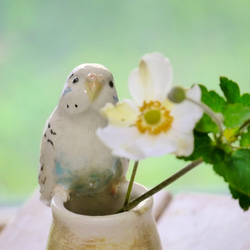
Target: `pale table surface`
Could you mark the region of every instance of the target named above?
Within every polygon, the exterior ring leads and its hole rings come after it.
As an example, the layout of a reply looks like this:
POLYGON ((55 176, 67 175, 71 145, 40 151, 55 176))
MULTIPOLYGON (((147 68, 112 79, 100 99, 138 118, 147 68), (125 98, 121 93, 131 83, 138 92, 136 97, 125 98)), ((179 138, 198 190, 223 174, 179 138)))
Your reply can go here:
MULTIPOLYGON (((162 243, 163 249, 178 250, 250 250, 250 211, 244 212, 241 210, 237 202, 228 196, 188 193, 182 193, 173 197, 168 193, 163 191, 155 196, 154 213, 162 243)), ((45 249, 51 221, 51 210, 40 202, 37 190, 28 201, 16 214, 9 224, 4 228, 0 234, 0 250, 18 250, 22 249, 29 250, 43 250, 45 249)))

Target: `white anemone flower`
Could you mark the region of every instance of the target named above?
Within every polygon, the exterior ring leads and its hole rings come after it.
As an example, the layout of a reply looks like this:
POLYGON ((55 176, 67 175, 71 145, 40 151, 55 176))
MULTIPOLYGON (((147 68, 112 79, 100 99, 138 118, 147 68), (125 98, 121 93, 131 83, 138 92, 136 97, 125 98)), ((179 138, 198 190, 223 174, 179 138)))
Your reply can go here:
MULTIPOLYGON (((140 160, 148 157, 159 156, 169 153, 175 154, 178 156, 188 156, 193 152, 194 146, 194 141, 193 130, 197 122, 203 116, 203 110, 197 105, 187 100, 177 104, 170 101, 167 97, 172 88, 171 86, 172 78, 172 68, 169 60, 159 53, 151 53, 142 57, 138 68, 131 73, 128 83, 130 92, 135 101, 125 99, 115 105, 109 103, 100 111, 108 119, 108 126, 97 130, 97 135, 105 145, 111 149, 114 155, 127 158, 134 160, 140 160)), ((186 91, 186 97, 200 103, 201 97, 201 91, 198 85, 194 85, 192 88, 186 91)))

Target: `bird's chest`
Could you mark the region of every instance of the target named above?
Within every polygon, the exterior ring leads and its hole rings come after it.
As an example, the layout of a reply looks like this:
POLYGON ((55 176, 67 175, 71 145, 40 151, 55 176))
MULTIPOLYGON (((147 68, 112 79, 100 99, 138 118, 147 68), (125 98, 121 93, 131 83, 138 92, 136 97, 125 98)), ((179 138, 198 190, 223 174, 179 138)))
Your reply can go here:
POLYGON ((99 168, 103 163, 108 161, 111 159, 111 155, 109 151, 101 142, 97 137, 95 131, 96 133, 97 126, 87 124, 83 122, 78 124, 67 124, 68 126, 62 128, 55 146, 57 148, 56 153, 56 158, 60 163, 62 165, 67 168, 74 169, 95 168, 99 168))
POLYGON ((101 142, 97 137, 95 132, 97 127, 87 127, 85 123, 85 126, 68 126, 61 129, 56 141, 55 142, 55 166, 54 170, 56 178, 56 182, 72 189, 79 190, 82 192, 88 192, 95 191, 100 189, 113 178, 116 176, 117 167, 115 166, 121 164, 111 154, 109 150, 101 142))

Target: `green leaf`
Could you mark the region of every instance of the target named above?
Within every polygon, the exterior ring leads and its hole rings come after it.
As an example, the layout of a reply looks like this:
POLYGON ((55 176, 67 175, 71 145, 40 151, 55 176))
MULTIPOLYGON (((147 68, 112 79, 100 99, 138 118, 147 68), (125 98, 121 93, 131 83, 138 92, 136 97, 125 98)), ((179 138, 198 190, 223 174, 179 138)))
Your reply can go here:
POLYGON ((250 126, 248 126, 247 132, 243 133, 242 133, 240 142, 240 146, 243 147, 250 147, 250 126))
POLYGON ((232 187, 241 192, 249 196, 250 198, 250 180, 249 182, 250 174, 250 150, 246 149, 239 149, 234 152, 233 152, 231 160, 228 162, 229 166, 228 165, 229 170, 227 174, 228 179, 232 187))
POLYGON ((222 112, 226 104, 226 103, 223 97, 222 97, 214 91, 208 91, 206 87, 202 85, 199 85, 202 92, 202 94, 201 101, 207 105, 215 112, 222 112))
POLYGON ((229 188, 233 198, 239 200, 239 203, 241 207, 244 211, 248 210, 250 206, 250 197, 238 191, 229 185, 229 188))
POLYGON ((210 163, 211 161, 211 153, 213 149, 214 146, 212 141, 208 135, 203 133, 200 133, 196 131, 194 131, 194 150, 192 154, 190 156, 186 157, 179 157, 177 158, 182 159, 188 161, 192 161, 202 158, 204 162, 210 163))
POLYGON ((239 102, 245 107, 250 107, 250 94, 246 93, 244 94, 240 97, 240 98, 239 102))
POLYGON ((232 127, 240 126, 239 127, 247 120, 250 119, 250 107, 245 107, 241 104, 239 103, 235 103, 237 104, 231 104, 226 107, 223 113, 225 120, 224 122, 225 126, 233 128, 232 127))
MULTIPOLYGON (((217 113, 218 112, 222 113, 225 107, 226 103, 224 99, 214 91, 208 91, 206 87, 202 85, 199 85, 202 92, 202 94, 201 101, 205 104, 209 106, 213 111, 217 113)), ((211 117, 206 114, 203 115, 203 116, 197 124, 196 126, 196 130, 200 132, 209 133, 209 132, 216 133, 219 131, 217 126, 213 120, 212 121, 211 117)))
POLYGON ((212 157, 213 166, 216 173, 224 177, 225 181, 229 183, 231 187, 235 189, 239 192, 249 197, 250 197, 250 180, 249 182, 250 174, 250 150, 246 149, 239 149, 235 151, 231 154, 227 154, 222 150, 218 149, 213 152, 212 157))
POLYGON ((211 153, 213 167, 215 172, 219 175, 223 177, 226 182, 228 182, 228 180, 226 178, 226 174, 225 176, 227 165, 226 167, 225 161, 228 156, 223 149, 215 147, 212 154, 211 153))
POLYGON ((238 84, 229 79, 225 77, 220 77, 220 87, 222 90, 228 102, 228 103, 233 104, 239 102, 240 98, 240 90, 238 84))
POLYGON ((203 114, 202 118, 197 123, 195 129, 199 132, 207 133, 211 132, 214 133, 218 133, 219 131, 218 127, 215 123, 211 118, 211 117, 206 114, 203 114))

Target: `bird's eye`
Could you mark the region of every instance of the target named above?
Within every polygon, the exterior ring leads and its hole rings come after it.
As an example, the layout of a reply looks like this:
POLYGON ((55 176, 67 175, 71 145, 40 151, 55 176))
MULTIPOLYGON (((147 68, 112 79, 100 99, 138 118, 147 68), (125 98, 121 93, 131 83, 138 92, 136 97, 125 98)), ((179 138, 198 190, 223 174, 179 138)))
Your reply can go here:
POLYGON ((75 77, 72 82, 75 83, 76 83, 80 80, 76 77, 75 77))
POLYGON ((112 89, 114 85, 113 81, 109 81, 109 85, 112 89))

